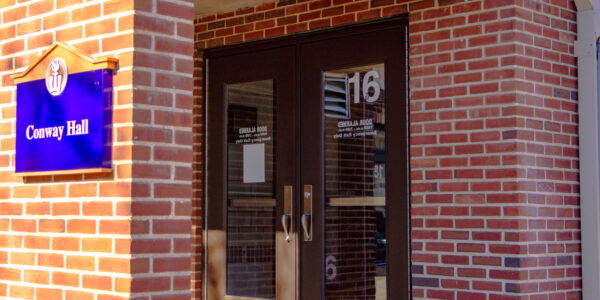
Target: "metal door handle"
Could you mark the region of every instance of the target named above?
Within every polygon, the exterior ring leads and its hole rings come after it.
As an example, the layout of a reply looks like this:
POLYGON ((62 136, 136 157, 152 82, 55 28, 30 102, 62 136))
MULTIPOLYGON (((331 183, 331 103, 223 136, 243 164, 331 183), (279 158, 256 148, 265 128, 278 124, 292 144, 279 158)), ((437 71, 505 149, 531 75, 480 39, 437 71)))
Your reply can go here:
POLYGON ((303 202, 303 213, 301 217, 301 223, 303 227, 304 235, 304 241, 312 241, 312 204, 313 196, 312 185, 304 185, 303 194, 304 201, 303 202))
POLYGON ((293 230, 293 211, 292 209, 293 205, 292 200, 293 202, 293 187, 285 185, 284 188, 284 198, 283 213, 281 219, 282 224, 285 235, 285 240, 290 243, 293 239, 291 234, 290 234, 293 230))
POLYGON ((292 241, 288 227, 288 223, 291 223, 291 214, 283 214, 281 220, 285 235, 285 240, 288 242, 292 241))
POLYGON ((312 238, 310 234, 311 215, 306 213, 302 215, 301 219, 301 223, 303 227, 304 233, 304 239, 305 241, 309 241, 313 239, 312 238))

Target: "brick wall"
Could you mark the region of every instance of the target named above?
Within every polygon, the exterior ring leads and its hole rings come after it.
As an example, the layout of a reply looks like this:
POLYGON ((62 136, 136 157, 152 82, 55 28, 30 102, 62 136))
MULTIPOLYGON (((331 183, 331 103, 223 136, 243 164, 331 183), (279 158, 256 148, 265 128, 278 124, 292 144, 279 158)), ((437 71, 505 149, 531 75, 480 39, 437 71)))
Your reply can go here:
MULTIPOLYGON (((410 95, 413 297, 419 299, 577 299, 581 297, 578 167, 576 68, 572 45, 575 38, 575 8, 572 1, 562 0, 435 1, 375 0, 304 0, 265 4, 195 19, 195 44, 199 49, 290 34, 409 12, 410 52, 410 95)), ((196 124, 201 124, 202 67, 200 54, 195 64, 196 92, 196 124)), ((201 163, 195 167, 194 201, 195 221, 199 225, 201 206, 201 163)), ((201 127, 197 127, 194 140, 196 161, 201 161, 201 127)), ((195 231, 195 249, 201 249, 199 231, 195 231)), ((194 264, 195 275, 201 274, 201 265, 198 259, 194 264)), ((194 287, 198 293, 201 286, 200 277, 196 277, 194 287)))
POLYGON ((575 24, 573 3, 565 1, 477 1, 411 14, 411 117, 413 216, 413 255, 415 296, 427 298, 484 298, 487 293, 496 297, 523 296, 527 299, 576 299, 580 297, 580 251, 579 232, 576 75, 573 47, 575 24))
POLYGON ((188 299, 190 295, 190 220, 191 172, 192 76, 193 0, 101 0, 95 1, 73 0, 0 0, 0 75, 2 79, 0 92, 0 298, 51 299, 188 299), (108 175, 99 174, 19 177, 13 176, 14 166, 16 89, 9 76, 24 69, 36 60, 43 51, 55 41, 65 42, 95 57, 110 55, 119 58, 119 65, 114 77, 112 153, 113 173, 108 175))
POLYGON ((154 1, 140 0, 135 2, 134 41, 135 50, 134 59, 133 120, 132 137, 134 141, 132 176, 135 185, 132 194, 132 241, 131 250, 138 268, 132 271, 132 294, 144 300, 149 293, 153 299, 177 300, 190 298, 191 232, 192 145, 193 33, 193 0, 154 1))

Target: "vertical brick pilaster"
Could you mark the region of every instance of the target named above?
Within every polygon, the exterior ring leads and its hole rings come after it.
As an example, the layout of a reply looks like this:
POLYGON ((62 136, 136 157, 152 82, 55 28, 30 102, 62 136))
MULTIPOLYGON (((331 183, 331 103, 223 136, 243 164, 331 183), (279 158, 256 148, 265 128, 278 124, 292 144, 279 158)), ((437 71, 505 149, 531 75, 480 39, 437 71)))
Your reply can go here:
POLYGON ((134 34, 134 46, 133 65, 136 72, 132 88, 133 114, 133 144, 142 156, 132 162, 132 179, 138 189, 132 192, 132 221, 139 230, 132 234, 131 255, 148 267, 135 270, 132 275, 131 292, 133 297, 149 296, 153 299, 189 299, 191 287, 192 249, 191 233, 192 168, 193 78, 193 1, 177 0, 135 1, 134 34), (136 81, 138 74, 141 80, 136 81))
POLYGON ((473 1, 449 6, 447 10, 426 10, 411 16, 411 119, 413 210, 413 279, 419 278, 415 284, 415 297, 422 298, 512 297, 530 299, 580 297, 580 267, 578 199, 575 72, 572 48, 574 24, 572 3, 551 3, 547 1, 525 1, 521 4, 490 1, 473 1))
POLYGON ((192 148, 193 70, 193 1, 185 0, 110 0, 90 1, 33 0, 29 1, 4 1, 0 6, 0 178, 0 297, 48 299, 128 299, 132 298, 173 299, 190 299, 191 233, 192 148), (113 173, 106 175, 97 174, 29 177, 14 177, 15 109, 16 88, 9 76, 24 69, 36 60, 45 49, 55 41, 65 42, 95 57, 110 55, 119 58, 119 66, 114 75, 112 147, 113 173))

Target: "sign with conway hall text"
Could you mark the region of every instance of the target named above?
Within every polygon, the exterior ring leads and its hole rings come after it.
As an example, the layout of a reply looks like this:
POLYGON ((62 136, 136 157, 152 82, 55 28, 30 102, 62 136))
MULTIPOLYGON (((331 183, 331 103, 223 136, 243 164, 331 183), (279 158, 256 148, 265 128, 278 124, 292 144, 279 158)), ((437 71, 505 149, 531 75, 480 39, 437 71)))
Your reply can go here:
POLYGON ((16 143, 15 172, 21 175, 32 175, 101 172, 110 170, 110 138, 112 94, 112 74, 116 64, 116 59, 112 58, 94 59, 65 44, 57 43, 50 48, 39 60, 24 72, 13 76, 17 85, 16 132, 16 143))

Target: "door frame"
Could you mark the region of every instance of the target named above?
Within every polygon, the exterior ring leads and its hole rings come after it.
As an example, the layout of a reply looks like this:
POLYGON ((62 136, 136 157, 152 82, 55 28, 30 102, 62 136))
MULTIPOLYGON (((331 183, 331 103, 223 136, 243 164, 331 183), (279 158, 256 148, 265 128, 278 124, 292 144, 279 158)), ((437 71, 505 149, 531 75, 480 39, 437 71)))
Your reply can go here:
MULTIPOLYGON (((208 209, 207 175, 223 177, 222 182, 226 183, 226 158, 206 160, 209 154, 207 145, 211 142, 208 138, 207 128, 209 118, 208 101, 209 86, 208 73, 210 66, 210 60, 225 57, 262 51, 290 46, 295 48, 295 70, 290 70, 294 77, 295 124, 302 124, 300 115, 302 98, 301 51, 302 45, 375 32, 386 31, 393 31, 400 34, 397 42, 404 46, 404 53, 397 55, 397 63, 402 67, 398 74, 399 82, 393 85, 397 93, 403 96, 404 102, 393 105, 399 115, 405 116, 405 119, 388 117, 390 109, 386 109, 386 119, 392 122, 389 128, 401 128, 400 132, 394 132, 395 136, 392 138, 390 130, 386 130, 386 153, 393 151, 394 155, 386 155, 386 165, 395 167, 386 167, 386 195, 403 195, 405 202, 393 201, 386 205, 386 209, 394 212, 395 218, 388 217, 386 221, 386 230, 390 240, 403 241, 406 247, 397 247, 391 252, 392 244, 387 247, 388 270, 387 275, 388 280, 387 291, 388 299, 403 299, 411 296, 410 225, 410 213, 409 120, 408 107, 409 103, 408 82, 408 15, 402 15, 379 20, 357 23, 333 28, 226 46, 198 50, 203 55, 203 97, 202 101, 203 117, 202 132, 203 154, 202 158, 203 166, 202 180, 203 184, 202 212, 203 270, 203 299, 207 299, 208 252, 209 246, 207 227, 208 209), (215 174, 208 169, 216 160, 224 167, 215 174), (400 170, 392 173, 392 169, 400 170), (405 230, 390 230, 396 228, 405 230)), ((296 155, 296 179, 293 184, 295 204, 293 209, 297 212, 301 211, 300 197, 303 184, 303 176, 301 168, 303 160, 302 155, 296 155)), ((301 299, 308 295, 312 297, 319 294, 323 295, 323 287, 315 294, 309 291, 316 288, 302 289, 303 272, 299 272, 297 282, 297 299, 301 299)), ((301 252, 302 242, 298 233, 297 253, 301 260, 306 254, 301 252)), ((295 141, 302 140, 301 125, 295 126, 295 141)), ((319 262, 316 266, 322 266, 323 256, 321 252, 319 262)), ((315 193, 323 194, 323 189, 316 188, 315 193)), ((212 135, 226 134, 226 132, 212 132, 212 135)), ((322 209, 318 209, 320 218, 324 217, 322 209)), ((296 233, 301 229, 296 220, 296 233)), ((226 196, 225 184, 221 193, 226 196)), ((297 269, 301 269, 302 262, 300 261, 297 269)), ((221 143, 226 143, 225 139, 221 138, 221 143)), ((318 276, 323 276, 323 269, 318 276)))

